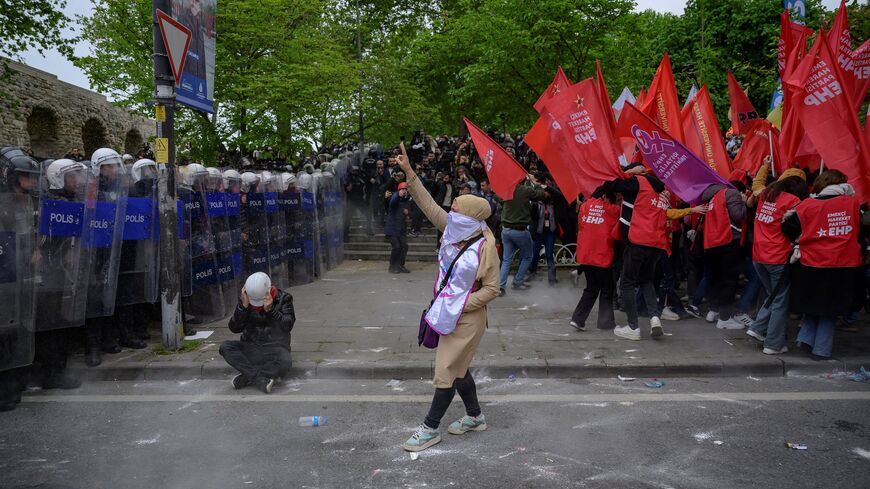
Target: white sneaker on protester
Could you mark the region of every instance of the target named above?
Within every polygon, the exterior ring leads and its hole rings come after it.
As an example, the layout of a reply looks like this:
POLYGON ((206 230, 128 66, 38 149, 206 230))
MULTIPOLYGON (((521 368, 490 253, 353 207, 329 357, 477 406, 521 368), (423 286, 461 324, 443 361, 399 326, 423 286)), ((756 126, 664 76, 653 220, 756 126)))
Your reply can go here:
POLYGON ((668 306, 662 310, 660 317, 663 320, 672 321, 676 321, 680 319, 680 316, 676 313, 668 306))
POLYGON ((719 313, 711 310, 707 313, 706 318, 705 318, 708 323, 716 323, 719 318, 719 313))
POLYGON ((788 352, 788 348, 787 346, 783 346, 782 348, 778 350, 765 347, 764 349, 763 347, 763 353, 769 355, 776 355, 783 354, 788 352))
POLYGON ((637 341, 641 339, 640 329, 633 329, 627 325, 625 326, 618 326, 614 328, 614 334, 617 336, 625 339, 637 341))
POLYGON ((745 328, 745 325, 732 317, 726 320, 719 319, 716 324, 716 328, 724 330, 741 330, 745 328))
POLYGON ((755 331, 751 329, 747 329, 745 333, 747 335, 761 342, 765 341, 766 337, 755 331))
POLYGON ((743 313, 733 316, 733 319, 741 323, 748 328, 749 327, 751 326, 754 320, 748 315, 744 313, 743 313))
POLYGON ((663 330, 661 322, 658 317, 654 316, 650 318, 651 332, 651 338, 657 338, 663 336, 663 330))

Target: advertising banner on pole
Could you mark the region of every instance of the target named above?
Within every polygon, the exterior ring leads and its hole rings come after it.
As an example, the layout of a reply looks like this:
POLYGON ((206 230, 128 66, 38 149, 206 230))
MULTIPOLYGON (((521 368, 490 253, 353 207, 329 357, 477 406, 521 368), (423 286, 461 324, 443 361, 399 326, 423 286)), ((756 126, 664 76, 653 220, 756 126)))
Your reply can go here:
POLYGON ((216 33, 215 29, 216 7, 216 0, 170 0, 171 12, 172 17, 191 31, 191 37, 186 58, 180 80, 176 90, 177 102, 198 110, 210 113, 214 112, 214 96, 215 49, 216 33))

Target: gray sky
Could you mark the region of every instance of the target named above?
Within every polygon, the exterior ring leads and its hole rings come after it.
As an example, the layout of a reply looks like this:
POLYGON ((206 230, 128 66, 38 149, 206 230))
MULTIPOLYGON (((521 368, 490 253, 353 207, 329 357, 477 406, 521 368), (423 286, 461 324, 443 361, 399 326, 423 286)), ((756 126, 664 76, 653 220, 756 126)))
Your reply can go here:
MULTIPOLYGON (((88 80, 84 73, 54 50, 46 52, 44 57, 34 50, 22 54, 23 61, 31 66, 56 75, 63 81, 86 88, 90 88, 88 80)), ((685 4, 685 0, 636 0, 637 10, 651 9, 662 12, 668 12, 678 14, 682 14, 685 4)), ((88 15, 92 10, 91 0, 67 0, 66 14, 73 19, 76 14, 88 15)), ((822 0, 823 4, 830 9, 836 8, 841 0, 822 0)), ((87 54, 88 46, 80 45, 76 47, 77 54, 87 54)), ((74 36, 76 32, 73 27, 64 33, 68 36, 74 36)), ((217 0, 219 9, 221 0, 217 0)), ((778 3, 782 0, 770 0, 778 3)))

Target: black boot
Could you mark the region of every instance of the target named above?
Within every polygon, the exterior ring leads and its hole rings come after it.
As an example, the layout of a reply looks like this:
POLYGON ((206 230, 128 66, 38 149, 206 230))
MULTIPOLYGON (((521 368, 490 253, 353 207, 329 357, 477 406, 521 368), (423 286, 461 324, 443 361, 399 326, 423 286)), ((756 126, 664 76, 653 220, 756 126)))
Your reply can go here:
POLYGON ((102 354, 99 342, 98 340, 90 336, 85 340, 87 341, 85 351, 85 361, 87 366, 92 367, 100 365, 102 361, 102 354))

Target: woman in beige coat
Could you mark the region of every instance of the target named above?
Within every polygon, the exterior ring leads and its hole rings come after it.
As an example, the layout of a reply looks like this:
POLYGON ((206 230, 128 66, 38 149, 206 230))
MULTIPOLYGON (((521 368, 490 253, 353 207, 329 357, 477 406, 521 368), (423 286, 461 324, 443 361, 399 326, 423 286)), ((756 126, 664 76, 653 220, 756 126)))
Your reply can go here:
POLYGON ((437 331, 455 326, 450 334, 441 334, 436 352, 435 372, 433 382, 436 389, 429 412, 420 428, 402 445, 406 451, 421 451, 442 441, 437 428, 457 390, 466 408, 466 415, 449 426, 448 433, 461 434, 470 431, 484 431, 487 427, 478 402, 475 383, 469 370, 469 366, 487 326, 486 305, 499 295, 499 259, 495 245, 495 238, 484 222, 491 214, 490 205, 485 199, 471 195, 460 196, 454 201, 449 214, 436 204, 411 167, 403 148, 403 155, 398 157, 400 166, 407 176, 408 189, 415 202, 427 217, 444 235, 439 252, 439 272, 435 289, 454 258, 457 264, 447 283, 444 294, 440 294, 427 315, 430 326, 437 331), (473 243, 458 259, 459 252, 469 242, 473 243), (446 297, 446 304, 438 304, 439 297, 446 297))

